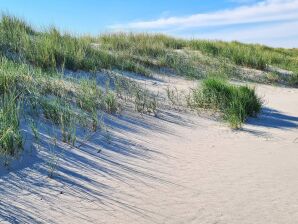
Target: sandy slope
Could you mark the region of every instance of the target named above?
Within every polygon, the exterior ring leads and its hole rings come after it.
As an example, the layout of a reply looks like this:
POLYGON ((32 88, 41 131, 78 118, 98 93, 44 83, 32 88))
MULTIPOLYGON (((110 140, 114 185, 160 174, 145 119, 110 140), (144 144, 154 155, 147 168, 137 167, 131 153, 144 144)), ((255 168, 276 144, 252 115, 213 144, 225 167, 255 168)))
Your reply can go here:
MULTIPOLYGON (((53 147, 46 135, 42 137, 42 144, 46 149, 38 148, 25 157, 21 164, 12 168, 10 172, 2 170, 0 176, 0 220, 5 220, 9 223, 175 223, 238 223, 298 223, 298 89, 264 86, 258 85, 257 92, 265 97, 266 107, 260 118, 250 120, 241 131, 232 131, 225 125, 209 119, 180 112, 166 111, 161 112, 158 119, 148 116, 138 116, 128 112, 118 117, 106 118, 110 125, 111 140, 97 133, 87 141, 80 141, 79 149, 68 147, 59 142, 58 147, 53 147), (47 178, 48 170, 47 162, 53 152, 61 152, 56 174, 53 179, 47 178)), ((176 79, 177 85, 192 84, 176 79)), ((165 82, 175 82, 174 78, 165 82)), ((152 85, 161 85, 153 81, 152 85)))

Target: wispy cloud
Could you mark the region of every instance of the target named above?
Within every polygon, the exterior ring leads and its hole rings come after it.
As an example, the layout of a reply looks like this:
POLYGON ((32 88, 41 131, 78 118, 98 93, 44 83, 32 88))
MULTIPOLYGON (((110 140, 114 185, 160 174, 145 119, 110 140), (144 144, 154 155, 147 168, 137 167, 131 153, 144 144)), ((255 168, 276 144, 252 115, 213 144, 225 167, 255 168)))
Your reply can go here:
POLYGON ((243 42, 252 43, 261 43, 272 46, 277 47, 298 47, 298 31, 296 27, 298 27, 298 21, 291 21, 275 24, 261 24, 257 26, 247 27, 241 27, 236 29, 230 28, 216 29, 210 32, 175 32, 168 32, 169 34, 179 36, 186 38, 214 39, 227 40, 225 41, 238 40, 243 42))
MULTIPOLYGON (((206 13, 201 13, 180 17, 164 17, 159 19, 148 21, 140 21, 123 24, 112 25, 109 28, 113 30, 145 31, 150 31, 167 32, 176 30, 185 31, 209 28, 220 29, 230 26, 237 26, 238 28, 233 31, 235 37, 240 36, 238 39, 242 40, 241 36, 237 35, 244 32, 243 29, 238 30, 240 26, 244 27, 249 24, 254 24, 255 26, 267 24, 266 26, 261 29, 256 27, 256 30, 260 36, 264 35, 263 28, 269 29, 272 36, 279 34, 278 29, 274 27, 274 24, 280 24, 284 23, 282 27, 288 27, 290 31, 283 30, 285 34, 289 31, 291 35, 298 36, 298 27, 292 27, 292 31, 288 24, 293 23, 291 24, 298 25, 291 22, 298 22, 298 0, 264 0, 252 3, 252 0, 232 0, 230 1, 246 2, 239 6, 234 8, 206 13)), ((249 38, 253 38, 252 29, 251 27, 246 33, 249 38)), ((217 39, 222 39, 224 38, 218 35, 217 39)), ((281 27, 280 25, 276 27, 281 27)))
POLYGON ((109 28, 116 29, 135 29, 139 30, 158 29, 167 29, 172 27, 181 28, 197 27, 230 25, 239 24, 254 23, 269 22, 291 20, 298 19, 298 0, 267 0, 248 6, 243 6, 232 9, 223 10, 211 13, 206 13, 196 14, 188 16, 182 17, 175 17, 163 18, 155 20, 149 21, 142 21, 125 24, 114 25, 109 28))

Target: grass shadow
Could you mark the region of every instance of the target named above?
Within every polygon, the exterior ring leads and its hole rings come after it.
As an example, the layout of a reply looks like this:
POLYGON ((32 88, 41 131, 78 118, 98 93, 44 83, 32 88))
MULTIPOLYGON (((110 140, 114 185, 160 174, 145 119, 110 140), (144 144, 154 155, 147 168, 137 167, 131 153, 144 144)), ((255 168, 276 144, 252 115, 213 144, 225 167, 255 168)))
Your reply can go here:
POLYGON ((284 129, 293 129, 298 128, 298 117, 294 116, 287 115, 281 112, 271 108, 265 107, 262 111, 258 118, 249 118, 246 123, 254 126, 258 126, 271 128, 284 129))
MULTIPOLYGON (((50 209, 62 216, 66 214, 83 223, 96 221, 81 213, 71 206, 64 207, 56 206, 62 202, 64 197, 76 198, 77 203, 96 204, 96 208, 111 211, 117 209, 128 214, 134 215, 152 221, 151 211, 146 211, 130 202, 122 199, 129 198, 133 201, 135 196, 127 193, 115 194, 116 189, 109 185, 109 181, 127 184, 129 188, 135 188, 130 183, 138 183, 151 187, 152 182, 162 184, 177 185, 164 178, 164 176, 159 170, 146 165, 154 160, 168 156, 157 150, 143 146, 140 141, 125 135, 127 130, 133 134, 149 132, 170 134, 164 126, 168 122, 144 115, 140 117, 124 115, 112 118, 113 122, 107 122, 110 126, 110 142, 106 140, 106 136, 101 132, 97 133, 88 140, 83 139, 79 132, 76 146, 72 147, 59 141, 55 143, 51 140, 45 128, 41 130, 38 146, 23 161, 24 163, 16 169, 13 166, 10 172, 2 172, 0 176, 0 219, 13 223, 58 223, 41 211, 50 209), (54 154, 58 155, 59 159, 54 172, 53 178, 49 178, 49 171, 50 167, 49 160, 54 154)), ((187 120, 179 121, 180 117, 174 117, 176 125, 183 125, 187 120)), ((35 137, 28 130, 26 139, 31 140, 35 137)))

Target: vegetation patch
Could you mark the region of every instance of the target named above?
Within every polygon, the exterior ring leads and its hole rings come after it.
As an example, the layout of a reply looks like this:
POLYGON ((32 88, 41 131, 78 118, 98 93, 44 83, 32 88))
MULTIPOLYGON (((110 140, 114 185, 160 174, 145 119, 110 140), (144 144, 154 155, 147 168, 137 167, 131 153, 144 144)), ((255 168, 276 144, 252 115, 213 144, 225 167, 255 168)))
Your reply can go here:
POLYGON ((11 59, 27 63, 46 70, 68 69, 73 70, 96 71, 103 69, 115 69, 126 71, 134 72, 140 75, 149 76, 157 69, 170 68, 175 73, 179 75, 198 79, 206 77, 208 73, 224 69, 225 71, 221 74, 229 74, 229 77, 235 78, 239 78, 239 74, 230 72, 234 65, 239 65, 262 70, 266 70, 269 66, 273 66, 288 70, 293 72, 288 82, 289 85, 295 85, 295 77, 298 73, 298 53, 297 49, 283 49, 273 48, 261 45, 240 43, 235 41, 231 42, 199 40, 187 40, 179 39, 160 34, 140 34, 126 33, 106 34, 95 37, 89 36, 74 36, 68 33, 62 33, 57 28, 53 27, 40 31, 34 29, 24 21, 16 17, 8 15, 2 15, 0 22, 0 52, 7 57, 11 59))
POLYGON ((9 157, 16 157, 22 149, 22 137, 20 131, 20 107, 19 103, 17 99, 19 97, 16 91, 10 91, 2 94, 0 98, 0 155, 5 156, 5 163, 9 162, 8 161, 9 157))
MULTIPOLYGON (((159 34, 140 34, 126 33, 106 34, 94 37, 88 36, 76 36, 62 32, 53 27, 42 30, 37 30, 24 21, 16 17, 3 14, 0 20, 0 155, 7 157, 16 157, 22 150, 23 141, 19 122, 24 118, 35 122, 40 120, 50 123, 61 129, 63 142, 75 144, 76 138, 76 129, 82 127, 96 131, 101 124, 100 118, 103 113, 115 114, 120 111, 122 102, 132 104, 136 112, 157 115, 159 103, 158 96, 143 88, 131 79, 123 75, 127 72, 132 72, 137 75, 150 76, 156 72, 160 74, 164 72, 196 79, 202 79, 213 73, 215 78, 204 80, 201 88, 194 90, 188 101, 192 107, 217 110, 223 114, 223 118, 235 128, 240 127, 247 117, 257 115, 261 108, 261 101, 256 95, 253 89, 231 85, 218 79, 223 77, 233 79, 251 78, 241 73, 242 66, 263 70, 267 77, 256 77, 255 81, 264 82, 280 83, 298 86, 298 49, 278 49, 260 45, 244 44, 237 42, 231 42, 196 40, 183 40, 159 34), (270 66, 289 71, 286 78, 276 73, 265 73, 270 66), (78 71, 84 71, 89 74, 85 77, 68 77, 64 70, 78 71), (102 86, 102 81, 97 78, 97 71, 108 73, 106 88, 102 86)), ((167 96, 174 106, 180 99, 177 92, 168 89, 167 96)), ((32 123, 33 133, 38 133, 37 126, 32 123)))
POLYGON ((246 86, 237 86, 230 84, 225 81, 218 79, 210 78, 203 81, 201 87, 199 87, 193 91, 192 99, 190 105, 195 108, 211 109, 212 110, 221 112, 223 119, 230 123, 232 128, 239 128, 248 117, 255 117, 261 111, 262 103, 260 99, 256 95, 255 90, 250 88, 246 86))

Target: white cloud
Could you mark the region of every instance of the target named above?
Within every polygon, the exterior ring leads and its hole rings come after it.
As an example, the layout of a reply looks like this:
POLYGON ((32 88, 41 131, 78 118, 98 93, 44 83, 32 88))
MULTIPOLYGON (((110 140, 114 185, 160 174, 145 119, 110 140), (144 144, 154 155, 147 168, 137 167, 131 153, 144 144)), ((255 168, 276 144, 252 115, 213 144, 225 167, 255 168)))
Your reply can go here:
POLYGON ((188 38, 214 39, 219 39, 228 41, 237 40, 242 42, 251 43, 260 43, 265 44, 276 47, 289 47, 289 48, 298 46, 298 20, 293 22, 287 22, 276 24, 266 25, 268 24, 263 24, 249 28, 245 27, 236 29, 221 29, 206 33, 198 33, 194 32, 189 35, 180 35, 174 32, 173 31, 172 35, 181 36, 188 38))
POLYGON ((144 21, 134 22, 126 24, 114 25, 109 28, 116 29, 144 30, 161 29, 167 29, 172 27, 179 28, 188 28, 192 27, 194 28, 203 27, 231 25, 239 24, 254 23, 269 22, 290 20, 294 20, 298 19, 298 0, 267 0, 251 5, 238 7, 233 9, 229 9, 221 11, 217 11, 212 13, 203 13, 191 15, 183 17, 175 17, 163 18, 155 20, 149 21, 144 21))
POLYGON ((111 30, 162 32, 174 35, 177 35, 186 37, 192 35, 195 37, 230 40, 236 40, 250 42, 257 42, 277 46, 298 47, 298 0, 263 0, 256 3, 247 4, 249 0, 230 0, 233 1, 245 1, 242 6, 230 9, 206 13, 202 13, 181 17, 170 17, 147 21, 132 22, 127 24, 114 25, 109 27, 111 30), (209 31, 204 31, 206 27, 209 31), (245 25, 252 24, 249 26, 245 25))

